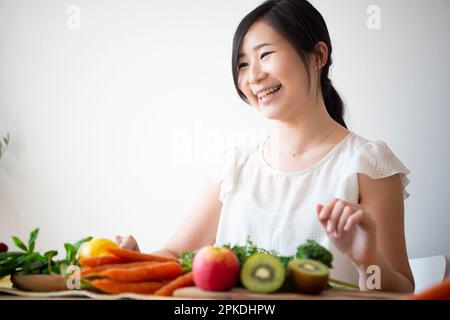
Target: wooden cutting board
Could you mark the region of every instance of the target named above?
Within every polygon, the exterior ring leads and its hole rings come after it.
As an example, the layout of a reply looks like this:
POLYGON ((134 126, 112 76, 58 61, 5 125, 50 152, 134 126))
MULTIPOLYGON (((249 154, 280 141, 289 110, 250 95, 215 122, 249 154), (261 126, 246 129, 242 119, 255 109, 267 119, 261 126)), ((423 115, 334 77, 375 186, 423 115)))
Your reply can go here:
POLYGON ((320 295, 309 295, 294 293, 283 293, 261 294, 253 293, 243 288, 234 288, 229 291, 208 291, 202 290, 196 287, 188 287, 184 288, 178 289, 174 292, 174 297, 186 298, 203 299, 239 300, 369 300, 392 299, 396 300, 401 299, 404 295, 396 293, 382 292, 347 291, 339 290, 335 289, 323 291, 320 295))

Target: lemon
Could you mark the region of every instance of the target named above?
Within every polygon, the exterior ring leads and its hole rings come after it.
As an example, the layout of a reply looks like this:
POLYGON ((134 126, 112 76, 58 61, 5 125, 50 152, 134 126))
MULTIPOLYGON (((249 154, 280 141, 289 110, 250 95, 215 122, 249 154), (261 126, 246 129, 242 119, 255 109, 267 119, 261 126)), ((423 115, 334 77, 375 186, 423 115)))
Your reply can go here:
POLYGON ((107 248, 118 248, 117 244, 111 240, 103 238, 95 238, 90 241, 83 244, 80 249, 78 258, 81 259, 89 258, 99 256, 110 255, 112 254, 107 251, 107 248))

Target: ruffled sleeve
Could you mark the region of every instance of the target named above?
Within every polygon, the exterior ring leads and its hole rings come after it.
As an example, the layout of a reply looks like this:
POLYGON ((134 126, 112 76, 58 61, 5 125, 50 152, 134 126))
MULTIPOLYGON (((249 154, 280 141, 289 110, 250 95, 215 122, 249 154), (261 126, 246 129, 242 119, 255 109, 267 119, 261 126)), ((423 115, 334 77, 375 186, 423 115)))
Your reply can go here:
POLYGON ((400 176, 404 200, 409 197, 409 193, 405 190, 410 181, 407 176, 411 173, 410 172, 391 150, 385 142, 377 140, 378 141, 368 141, 362 144, 351 157, 345 174, 344 193, 348 198, 352 198, 357 201, 358 197, 358 184, 357 173, 363 173, 373 179, 378 179, 391 176, 397 174, 401 175, 400 176))
POLYGON ((220 190, 220 199, 223 203, 226 194, 232 190, 235 183, 236 168, 238 163, 239 151, 238 147, 233 146, 227 148, 223 151, 219 160, 214 166, 210 168, 207 174, 208 178, 217 183, 221 185, 220 190))

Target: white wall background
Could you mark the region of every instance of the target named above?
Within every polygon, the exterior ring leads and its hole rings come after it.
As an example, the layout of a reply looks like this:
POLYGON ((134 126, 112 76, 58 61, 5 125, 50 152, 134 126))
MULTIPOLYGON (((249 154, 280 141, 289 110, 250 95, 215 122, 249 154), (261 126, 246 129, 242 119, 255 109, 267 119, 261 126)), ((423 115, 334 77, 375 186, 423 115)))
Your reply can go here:
MULTIPOLYGON (((32 228, 40 226, 39 249, 62 249, 62 244, 89 235, 112 238, 117 234, 134 234, 145 251, 158 249, 164 243, 193 205, 205 177, 205 167, 224 145, 259 135, 270 124, 240 100, 234 90, 230 69, 231 41, 237 23, 261 1, 122 1, 0 0, 0 136, 11 133, 11 145, 0 162, 0 240, 11 244, 10 237, 15 234, 25 238, 32 228), (73 14, 65 12, 71 4, 80 7, 80 29, 70 29, 73 14)), ((331 77, 347 103, 347 123, 350 129, 370 139, 385 141, 411 171, 410 198, 406 200, 406 236, 410 257, 444 254, 450 258, 450 187, 448 128, 450 93, 450 2, 446 0, 355 0, 335 1, 312 1, 323 14, 328 24, 334 46, 334 64, 331 77), (375 4, 381 9, 381 30, 369 30, 366 25, 368 6, 375 4)))

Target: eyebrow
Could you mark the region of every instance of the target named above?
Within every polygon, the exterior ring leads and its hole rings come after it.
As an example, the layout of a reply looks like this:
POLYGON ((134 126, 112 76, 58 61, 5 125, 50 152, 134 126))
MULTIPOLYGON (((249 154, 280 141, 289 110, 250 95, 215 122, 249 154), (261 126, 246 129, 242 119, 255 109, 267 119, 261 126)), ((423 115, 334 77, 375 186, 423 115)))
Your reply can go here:
MULTIPOLYGON (((255 51, 265 46, 269 46, 274 44, 268 43, 261 43, 263 44, 256 45, 253 49, 253 51, 255 51)), ((246 54, 242 53, 241 53, 238 55, 238 59, 239 59, 246 54)))

